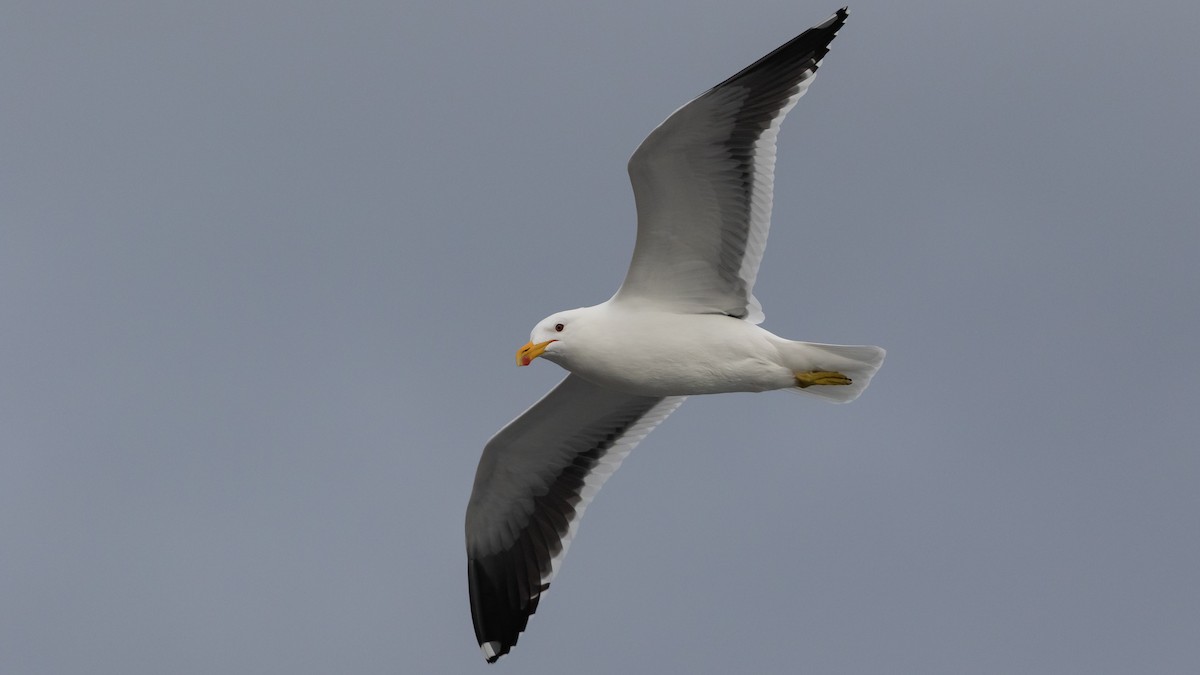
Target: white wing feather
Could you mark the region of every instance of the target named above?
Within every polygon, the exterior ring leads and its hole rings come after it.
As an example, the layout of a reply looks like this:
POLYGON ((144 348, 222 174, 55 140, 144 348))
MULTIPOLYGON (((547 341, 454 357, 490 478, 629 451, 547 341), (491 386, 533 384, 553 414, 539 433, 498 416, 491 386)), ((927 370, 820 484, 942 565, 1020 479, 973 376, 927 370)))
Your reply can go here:
POLYGON ((629 271, 613 302, 650 304, 661 309, 692 313, 722 313, 760 323, 764 316, 752 291, 766 243, 771 217, 777 135, 782 121, 810 85, 829 44, 847 16, 844 8, 824 23, 809 30, 674 112, 641 143, 628 164, 638 215, 637 239, 629 271))

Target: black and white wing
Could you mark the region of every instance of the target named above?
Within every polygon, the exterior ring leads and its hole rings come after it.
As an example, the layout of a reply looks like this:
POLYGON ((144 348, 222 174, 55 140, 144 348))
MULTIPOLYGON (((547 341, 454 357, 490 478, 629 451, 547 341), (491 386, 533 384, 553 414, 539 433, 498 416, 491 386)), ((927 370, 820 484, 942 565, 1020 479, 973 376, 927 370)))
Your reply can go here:
POLYGON ((848 16, 844 7, 828 20, 802 34, 674 112, 646 138, 633 155, 628 166, 639 218, 636 245, 628 274, 612 301, 650 304, 690 313, 721 313, 759 323, 764 315, 752 292, 770 226, 777 132, 786 114, 809 87, 829 45, 848 16))
POLYGON ((647 434, 681 404, 685 397, 660 398, 633 396, 594 385, 571 374, 541 400, 495 435, 486 445, 479 464, 466 515, 466 539, 470 604, 477 639, 486 659, 491 663, 511 649, 559 568, 588 503, 629 452, 647 434))

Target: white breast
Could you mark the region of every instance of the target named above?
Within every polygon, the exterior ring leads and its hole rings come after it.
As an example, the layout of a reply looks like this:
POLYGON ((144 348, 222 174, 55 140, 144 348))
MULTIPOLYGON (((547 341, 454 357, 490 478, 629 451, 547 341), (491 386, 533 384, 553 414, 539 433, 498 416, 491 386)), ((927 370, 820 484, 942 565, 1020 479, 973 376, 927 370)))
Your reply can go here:
POLYGON ((640 395, 657 396, 677 396, 741 391, 761 391, 794 386, 794 374, 783 365, 772 334, 746 321, 719 315, 672 314, 650 311, 608 311, 581 331, 571 349, 571 355, 561 363, 565 368, 597 384, 640 395))

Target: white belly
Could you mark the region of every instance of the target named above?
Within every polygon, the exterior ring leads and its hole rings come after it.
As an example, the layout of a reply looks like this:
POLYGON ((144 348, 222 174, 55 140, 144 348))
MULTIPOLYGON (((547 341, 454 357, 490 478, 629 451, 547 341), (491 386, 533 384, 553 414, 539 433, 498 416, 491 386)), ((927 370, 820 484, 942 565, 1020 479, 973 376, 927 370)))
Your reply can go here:
POLYGON ((752 324, 728 317, 708 315, 629 315, 590 332, 560 365, 597 384, 636 394, 655 396, 689 395, 746 391, 754 392, 795 386, 794 373, 783 364, 772 334, 752 324))

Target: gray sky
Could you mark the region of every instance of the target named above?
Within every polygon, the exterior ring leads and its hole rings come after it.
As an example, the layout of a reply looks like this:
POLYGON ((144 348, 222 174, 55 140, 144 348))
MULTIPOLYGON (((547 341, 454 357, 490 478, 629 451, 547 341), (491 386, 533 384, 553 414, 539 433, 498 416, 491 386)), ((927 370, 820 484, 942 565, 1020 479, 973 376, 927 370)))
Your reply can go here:
MULTIPOLYGON (((0 636, 0 673, 485 673, 468 616, 462 519, 482 443, 561 377, 549 362, 518 371, 511 356, 537 320, 556 310, 603 301, 620 283, 632 248, 634 211, 624 163, 639 141, 673 109, 831 13, 837 6, 768 1, 608 3, 8 2, 0 12, 0 636)), ((841 407, 783 393, 693 398, 638 448, 593 504, 560 574, 516 649, 491 672, 1170 673, 1200 669, 1200 361, 1194 355, 1200 326, 1197 2, 865 2, 856 3, 816 82, 782 127, 773 232, 757 287, 772 332, 795 339, 884 345, 889 360, 861 400, 841 407)))

